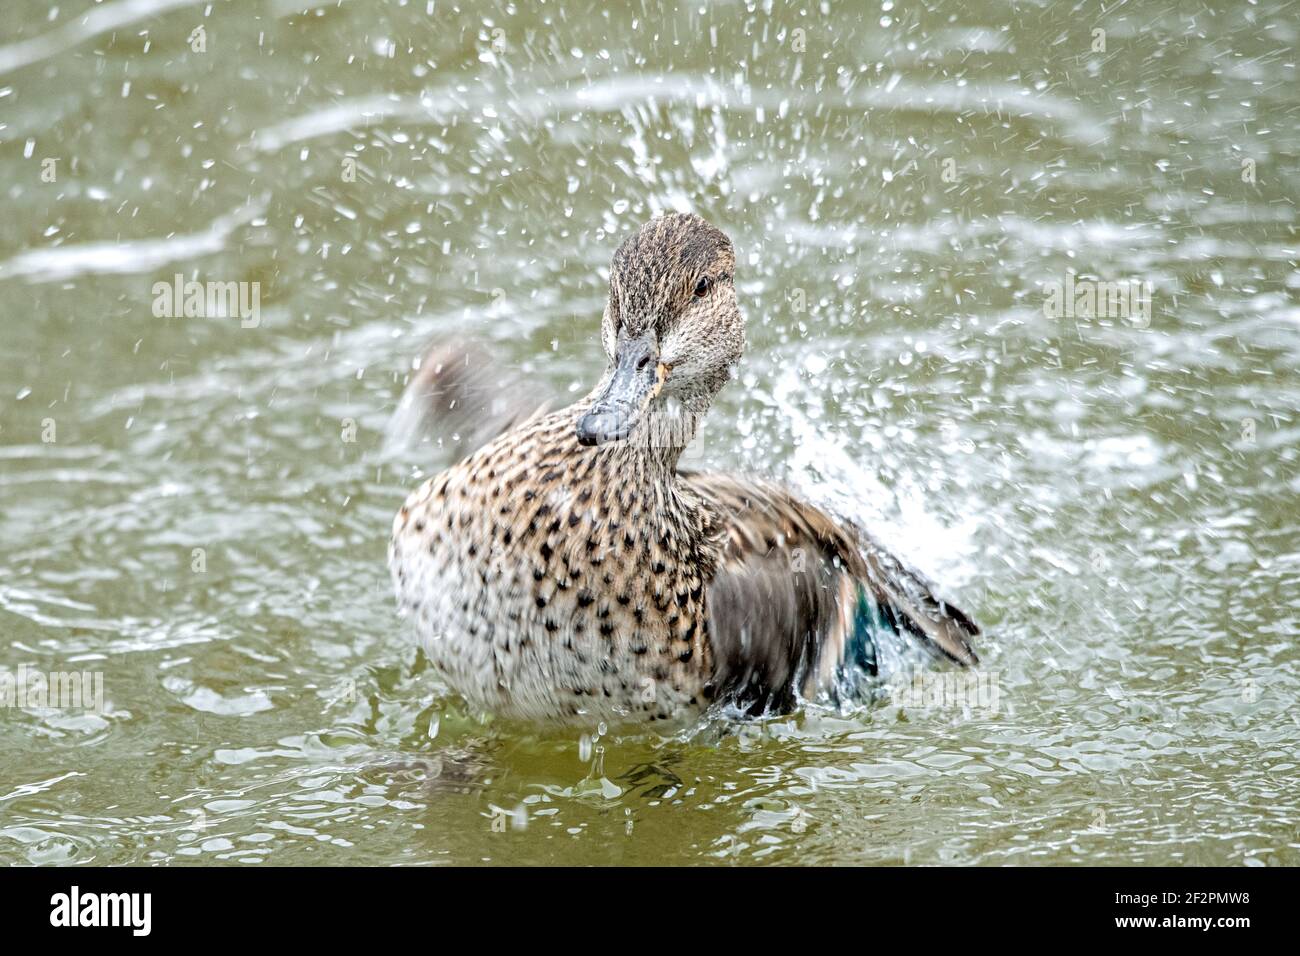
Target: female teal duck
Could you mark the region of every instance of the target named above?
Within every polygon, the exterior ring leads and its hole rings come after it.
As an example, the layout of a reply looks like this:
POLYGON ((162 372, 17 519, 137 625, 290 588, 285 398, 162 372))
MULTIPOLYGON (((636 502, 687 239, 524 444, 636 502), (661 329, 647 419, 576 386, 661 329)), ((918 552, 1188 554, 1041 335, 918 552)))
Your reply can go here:
MULTIPOLYGON (((733 280, 735 256, 728 236, 695 215, 670 215, 649 222, 624 241, 613 257, 601 333, 609 365, 594 391, 573 405, 550 414, 521 415, 497 396, 495 417, 511 427, 455 466, 427 481, 410 496, 395 519, 388 557, 400 609, 412 619, 431 663, 472 707, 519 720, 587 725, 690 720, 715 702, 728 703, 750 714, 790 711, 802 698, 838 697, 875 670, 877 639, 887 632, 911 639, 937 655, 967 666, 978 660, 969 640, 979 631, 964 613, 934 597, 927 583, 884 551, 856 525, 836 519, 775 485, 729 475, 678 471, 678 458, 744 350, 744 324, 733 280)), ((476 391, 462 361, 445 353, 420 371, 433 408, 469 432, 469 408, 494 404, 480 377, 476 391)))

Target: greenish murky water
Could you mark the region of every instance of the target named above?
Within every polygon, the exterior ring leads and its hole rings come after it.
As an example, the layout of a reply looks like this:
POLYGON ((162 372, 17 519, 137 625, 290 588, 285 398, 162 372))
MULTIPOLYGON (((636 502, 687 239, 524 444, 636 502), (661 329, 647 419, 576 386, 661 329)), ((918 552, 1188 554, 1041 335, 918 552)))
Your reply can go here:
POLYGON ((0 46, 0 671, 100 674, 103 708, 0 705, 0 863, 1300 863, 1296 633, 1300 627, 1300 290, 1296 221, 1300 142, 1295 8, 1280 1, 1093 5, 928 2, 687 5, 614 11, 593 2, 486 4, 9 0, 0 46), (435 331, 464 330, 495 344, 504 374, 556 393, 585 391, 602 364, 596 334, 606 260, 622 235, 653 212, 692 207, 733 234, 750 328, 749 357, 707 426, 706 462, 787 478, 815 499, 862 518, 985 625, 981 649, 997 706, 886 700, 855 713, 821 712, 674 738, 538 734, 467 715, 431 675, 396 618, 383 560, 391 516, 410 487, 451 458, 383 459, 383 430, 422 342, 435 331), (256 282, 258 313, 188 316, 159 304, 155 283, 256 282), (1130 312, 1053 313, 1052 284, 1132 281, 1130 312))

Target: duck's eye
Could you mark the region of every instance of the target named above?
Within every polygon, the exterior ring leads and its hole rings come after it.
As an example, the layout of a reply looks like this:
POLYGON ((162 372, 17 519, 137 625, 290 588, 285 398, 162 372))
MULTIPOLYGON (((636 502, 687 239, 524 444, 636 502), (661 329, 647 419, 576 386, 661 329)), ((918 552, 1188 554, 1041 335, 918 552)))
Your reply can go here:
POLYGON ((713 280, 707 276, 700 279, 694 289, 694 295, 697 297, 703 297, 707 295, 713 284, 713 280))

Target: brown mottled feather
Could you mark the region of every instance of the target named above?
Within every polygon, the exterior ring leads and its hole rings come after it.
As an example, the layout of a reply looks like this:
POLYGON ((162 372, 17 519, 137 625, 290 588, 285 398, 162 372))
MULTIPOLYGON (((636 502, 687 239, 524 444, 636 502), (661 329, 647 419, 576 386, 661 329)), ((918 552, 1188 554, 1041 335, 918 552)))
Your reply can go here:
POLYGON ((929 584, 887 552, 854 523, 838 520, 775 484, 718 473, 682 473, 683 483, 719 516, 723 558, 708 591, 709 631, 723 687, 756 710, 788 710, 798 693, 810 698, 832 690, 852 636, 859 583, 864 587, 888 620, 906 631, 931 652, 966 666, 979 661, 969 641, 979 630, 962 612, 936 599, 929 584))

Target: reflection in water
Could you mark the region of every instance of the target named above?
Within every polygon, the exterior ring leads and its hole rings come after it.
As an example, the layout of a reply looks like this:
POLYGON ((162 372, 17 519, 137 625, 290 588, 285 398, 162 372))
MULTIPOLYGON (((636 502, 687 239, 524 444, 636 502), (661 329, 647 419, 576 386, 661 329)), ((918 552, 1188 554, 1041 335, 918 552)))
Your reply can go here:
POLYGON ((1296 799, 1297 456, 1300 342, 1294 198, 1297 182, 1296 29, 1280 3, 1099 13, 1104 42, 1059 12, 977 2, 871 12, 734 4, 669 14, 664 22, 576 0, 552 9, 277 4, 259 21, 226 4, 117 1, 14 7, 0 54, 0 151, 9 215, 0 220, 0 668, 104 672, 103 711, 0 707, 0 861, 66 863, 228 862, 430 864, 444 862, 1296 863, 1300 857, 1296 799), (468 715, 440 686, 396 620, 383 557, 391 515, 415 480, 447 464, 454 441, 412 460, 383 458, 380 438, 422 344, 435 332, 472 330, 506 358, 501 371, 571 395, 602 363, 592 331, 610 250, 627 230, 658 210, 695 208, 732 234, 751 339, 741 384, 722 392, 695 464, 770 473, 872 526, 986 624, 985 672, 996 679, 997 709, 891 697, 853 711, 696 728, 676 738, 549 735, 468 715), (258 283, 262 318, 154 316, 152 286, 179 273, 196 282, 258 283), (1044 307, 1055 284, 1150 282, 1149 322, 1097 309, 1071 316, 1044 307))

